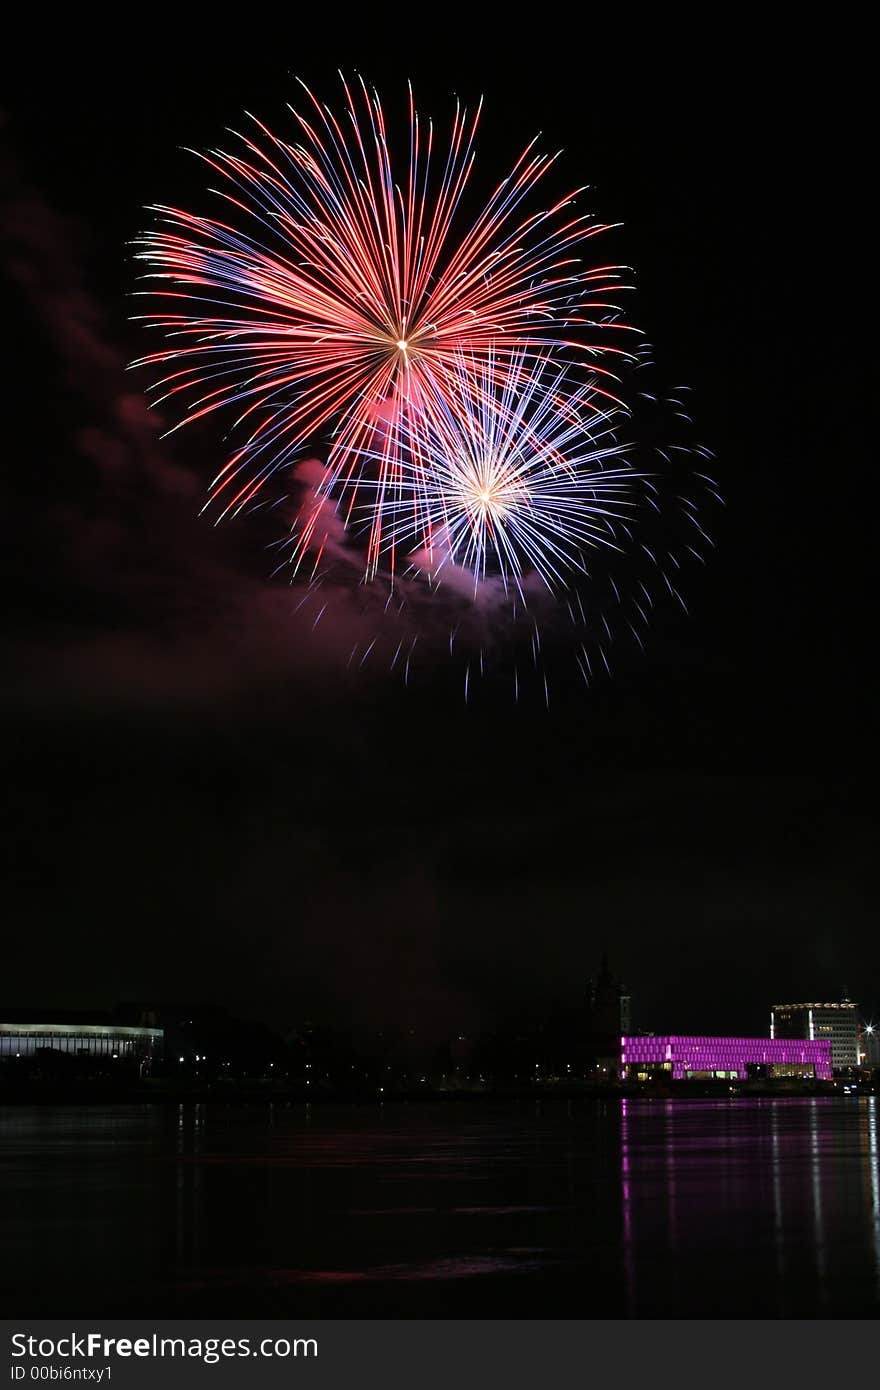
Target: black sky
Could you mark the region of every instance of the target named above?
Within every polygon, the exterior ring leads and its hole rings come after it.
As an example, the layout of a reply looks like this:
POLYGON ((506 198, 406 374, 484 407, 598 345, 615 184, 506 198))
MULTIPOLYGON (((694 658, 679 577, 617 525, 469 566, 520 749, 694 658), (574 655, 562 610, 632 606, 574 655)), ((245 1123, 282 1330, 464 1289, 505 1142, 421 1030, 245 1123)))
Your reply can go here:
POLYGON ((5 933, 5 972, 22 1004, 99 1007, 124 997, 209 999, 282 1025, 306 1017, 476 1029, 515 1009, 577 1000, 603 946, 633 987, 639 1027, 763 1030, 771 998, 853 994, 880 1011, 874 772, 875 515, 869 502, 868 373, 872 310, 867 96, 852 36, 756 34, 742 19, 728 33, 671 26, 640 35, 635 16, 601 31, 556 11, 545 28, 443 20, 422 40, 410 26, 289 25, 212 44, 179 42, 161 27, 141 38, 76 39, 35 63, 24 51, 4 129, 9 176, 3 217, 9 342, 5 485, 11 675, 5 699, 11 929, 5 933), (712 519, 717 552, 688 588, 691 617, 666 615, 643 656, 589 695, 576 686, 554 690, 551 708, 464 707, 444 670, 414 690, 344 676, 321 651, 290 652, 284 587, 268 584, 269 561, 245 526, 214 529, 196 514, 221 442, 218 429, 161 443, 124 363, 144 350, 132 313, 130 243, 150 201, 193 203, 205 181, 183 145, 208 146, 247 109, 279 124, 296 72, 333 101, 337 66, 363 69, 391 107, 411 77, 421 107, 444 119, 452 92, 487 101, 479 164, 490 178, 539 128, 605 219, 623 222, 612 256, 639 271, 633 316, 647 331, 666 379, 691 384, 702 436, 715 447, 726 508, 712 519))

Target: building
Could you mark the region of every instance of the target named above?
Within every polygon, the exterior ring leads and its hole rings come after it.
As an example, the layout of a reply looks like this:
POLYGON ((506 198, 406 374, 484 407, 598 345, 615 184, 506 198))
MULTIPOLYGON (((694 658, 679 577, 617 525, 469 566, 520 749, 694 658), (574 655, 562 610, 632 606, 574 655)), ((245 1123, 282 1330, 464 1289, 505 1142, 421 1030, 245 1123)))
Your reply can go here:
POLYGON ((85 1015, 90 1021, 83 1021, 78 1017, 59 1015, 50 1012, 27 1020, 3 1022, 0 1015, 0 1059, 33 1058, 40 1053, 54 1052, 86 1059, 106 1059, 141 1063, 151 1061, 162 1052, 163 1031, 159 1028, 121 1025, 113 1021, 98 1022, 93 1016, 85 1015))
POLYGON ((859 1038, 858 1005, 845 997, 839 1003, 818 1003, 774 1004, 771 1010, 770 1032, 773 1039, 830 1040, 832 1047, 832 1065, 836 1070, 859 1066, 859 1038))
POLYGON ((772 1079, 803 1078, 830 1080, 832 1076, 832 1045, 830 1040, 782 1040, 778 1039, 667 1035, 661 1036, 625 1036, 620 1037, 620 1062, 623 1079, 644 1081, 665 1076, 672 1080, 746 1079, 764 1077, 772 1079))
POLYGON ((598 974, 589 980, 588 1005, 588 1050, 595 1065, 608 1068, 616 1066, 620 1037, 630 1032, 632 1024, 631 996, 626 986, 615 978, 610 971, 607 956, 603 955, 598 974))
POLYGON ((861 1065, 875 1070, 880 1068, 880 1029, 869 1023, 864 1026, 861 1033, 860 1054, 861 1065))

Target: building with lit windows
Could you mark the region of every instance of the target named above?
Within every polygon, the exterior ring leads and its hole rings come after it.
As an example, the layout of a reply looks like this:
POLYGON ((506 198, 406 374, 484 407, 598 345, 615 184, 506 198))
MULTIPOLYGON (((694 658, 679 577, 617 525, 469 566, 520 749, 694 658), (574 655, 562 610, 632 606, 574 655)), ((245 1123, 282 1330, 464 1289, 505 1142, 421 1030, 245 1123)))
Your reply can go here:
POLYGON ((845 997, 839 1003, 818 1003, 774 1004, 771 1010, 770 1032, 773 1039, 829 1040, 831 1044, 833 1068, 837 1070, 859 1066, 859 1036, 858 1005, 845 997))
POLYGON ((155 1027, 124 1026, 113 1022, 86 1022, 58 1019, 48 1014, 45 1020, 0 1022, 0 1060, 30 1058, 49 1052, 60 1053, 84 1059, 106 1059, 139 1063, 149 1062, 162 1053, 163 1030, 155 1027))
POLYGON ((621 1073, 624 1079, 642 1081, 666 1078, 673 1080, 746 1080, 751 1078, 831 1080, 832 1076, 832 1046, 829 1040, 782 1040, 717 1036, 650 1035, 646 1036, 622 1036, 620 1040, 621 1073))

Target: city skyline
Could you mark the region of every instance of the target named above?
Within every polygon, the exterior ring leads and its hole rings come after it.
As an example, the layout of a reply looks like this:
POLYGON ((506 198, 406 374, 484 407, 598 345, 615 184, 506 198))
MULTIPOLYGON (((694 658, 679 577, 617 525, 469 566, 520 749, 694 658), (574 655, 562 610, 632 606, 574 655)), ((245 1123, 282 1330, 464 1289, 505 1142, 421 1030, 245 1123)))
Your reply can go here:
MULTIPOLYGON (((72 1043, 53 1043, 50 1038, 81 1030, 89 1051, 95 1051, 88 1034, 123 1040, 124 1035, 165 1036, 169 1059, 181 1049, 193 1055, 193 1046, 172 1041, 178 1035, 185 1040, 188 1025, 216 1030, 222 1035, 237 1031, 252 1042, 258 1037, 268 1056, 273 1048, 313 1034, 348 1039, 355 1051, 383 1037, 391 1057, 417 1047, 484 1043, 489 1037, 510 1042, 524 1030, 552 1046, 557 1067, 562 1055, 575 1057, 578 1075, 602 1062, 614 1063, 627 1038, 649 1040, 669 1037, 670 1019, 663 1026, 649 1027, 634 1015, 632 992, 612 972, 606 951, 596 972, 589 978, 580 1008, 542 1010, 539 1000, 532 1001, 532 1009, 468 1036, 458 1033, 455 1019, 433 1035, 417 1028, 400 1029, 387 1019, 383 1027, 354 1029, 319 1018, 289 1020, 275 1031, 266 1026, 266 1020, 240 1020, 224 1008, 204 1001, 121 1002, 109 1010, 74 1010, 17 1006, 0 1008, 0 1056, 18 1056, 18 1045, 33 1053, 36 1035, 50 1039, 39 1045, 72 1051, 72 1043)), ((751 1041, 828 1041, 835 1070, 876 1065, 873 1015, 843 991, 839 1001, 771 1006, 768 1032, 749 1035, 751 1041)), ((719 1035, 717 1040, 742 1041, 742 1029, 719 1035)), ((231 1046, 211 1042, 212 1053, 231 1046)), ((704 1030, 699 1036, 710 1042, 713 1036, 704 1030)), ((681 1028, 673 1036, 682 1038, 681 1028)))

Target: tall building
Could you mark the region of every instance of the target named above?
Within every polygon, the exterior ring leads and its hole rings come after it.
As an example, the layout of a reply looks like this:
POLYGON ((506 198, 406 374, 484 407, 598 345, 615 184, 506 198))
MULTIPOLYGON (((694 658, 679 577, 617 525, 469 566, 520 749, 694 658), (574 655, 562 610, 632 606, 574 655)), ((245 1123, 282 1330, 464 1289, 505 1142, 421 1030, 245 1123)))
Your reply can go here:
POLYGON ((874 1069, 880 1068, 880 1029, 869 1023, 863 1027, 861 1035, 861 1057, 862 1065, 874 1069))
POLYGON ((770 1038, 782 1039, 830 1040, 832 1048, 832 1064, 835 1069, 855 1067, 859 1066, 859 1040, 858 1005, 844 996, 839 1003, 812 1002, 791 1004, 774 1004, 771 1009, 770 1038))
POLYGON ((593 1059, 597 1063, 616 1068, 619 1055, 620 1038, 631 1031, 631 996, 626 986, 612 975, 609 966, 607 956, 603 954, 598 974, 589 980, 588 1005, 588 1046, 593 1059))

